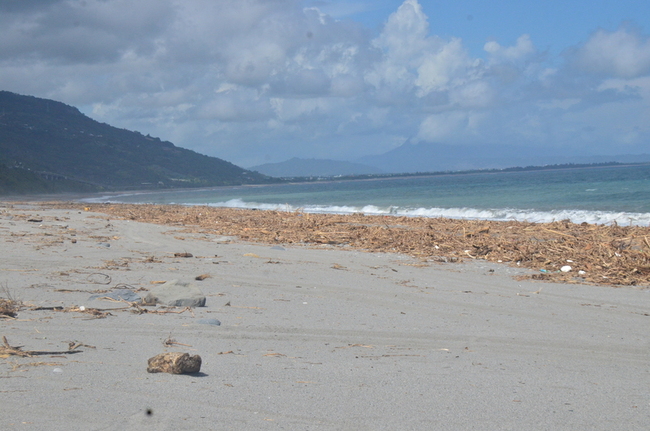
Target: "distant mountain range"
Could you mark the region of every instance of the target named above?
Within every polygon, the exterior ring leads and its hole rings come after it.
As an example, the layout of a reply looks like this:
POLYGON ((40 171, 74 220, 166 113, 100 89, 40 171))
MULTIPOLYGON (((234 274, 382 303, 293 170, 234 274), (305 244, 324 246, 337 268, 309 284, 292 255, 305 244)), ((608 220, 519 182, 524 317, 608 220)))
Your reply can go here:
POLYGON ((246 170, 224 160, 199 154, 193 151, 177 147, 169 142, 135 132, 117 128, 96 121, 84 115, 75 108, 56 101, 0 91, 0 194, 27 193, 48 193, 66 191, 90 191, 164 187, 188 187, 232 185, 269 182, 273 180, 259 173, 246 170))
POLYGON ((377 168, 358 163, 331 160, 327 159, 309 159, 293 158, 284 162, 276 163, 270 163, 251 167, 248 169, 273 177, 313 177, 354 175, 373 174, 380 174, 384 172, 377 168))
POLYGON ((305 159, 293 158, 284 162, 261 165, 249 168, 273 177, 303 177, 376 174, 424 173, 489 169, 499 169, 517 167, 574 164, 591 164, 615 162, 624 163, 641 163, 650 162, 650 154, 602 156, 570 156, 514 146, 500 145, 487 145, 459 146, 420 142, 416 144, 406 143, 381 155, 365 156, 352 162, 348 162, 320 159, 305 159))
POLYGON ((550 165, 561 164, 583 164, 613 162, 629 163, 650 162, 650 154, 638 155, 590 156, 563 155, 549 151, 545 152, 538 149, 532 149, 520 146, 498 145, 479 145, 463 146, 421 142, 416 144, 406 143, 392 150, 380 155, 362 157, 355 161, 392 173, 436 172, 441 171, 460 171, 467 170, 550 165))
POLYGON ((384 154, 364 157, 352 162, 318 159, 293 158, 284 162, 255 166, 247 170, 221 159, 202 155, 150 136, 100 123, 82 114, 78 109, 56 101, 0 91, 0 195, 32 193, 89 192, 114 190, 191 187, 270 183, 279 181, 276 177, 323 177, 451 171, 564 164, 581 164, 615 162, 629 163, 650 162, 650 155, 588 156, 566 156, 550 153, 535 154, 529 149, 506 145, 463 146, 408 142, 384 154))

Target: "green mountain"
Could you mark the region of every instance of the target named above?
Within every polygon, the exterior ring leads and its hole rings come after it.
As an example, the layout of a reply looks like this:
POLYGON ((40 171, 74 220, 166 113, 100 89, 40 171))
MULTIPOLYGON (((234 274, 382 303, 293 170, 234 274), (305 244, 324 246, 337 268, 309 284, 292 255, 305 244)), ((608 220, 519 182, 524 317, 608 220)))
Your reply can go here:
POLYGON ((246 170, 224 160, 199 154, 193 151, 177 147, 171 143, 135 132, 117 128, 91 119, 75 108, 56 101, 21 95, 0 90, 0 194, 45 193, 77 191, 121 190, 139 188, 154 188, 199 187, 261 183, 274 181, 256 172, 246 170))

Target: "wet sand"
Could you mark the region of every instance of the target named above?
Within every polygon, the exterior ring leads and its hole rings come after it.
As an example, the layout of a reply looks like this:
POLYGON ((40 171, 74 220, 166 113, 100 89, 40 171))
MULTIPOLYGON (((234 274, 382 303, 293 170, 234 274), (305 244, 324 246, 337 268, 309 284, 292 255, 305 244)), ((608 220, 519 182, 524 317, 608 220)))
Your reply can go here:
POLYGON ((0 297, 10 297, 25 304, 16 317, 1 319, 2 333, 10 345, 52 354, 0 358, 0 426, 4 429, 154 429, 158 430, 223 429, 366 429, 647 429, 650 425, 650 290, 632 286, 617 287, 528 280, 535 270, 466 257, 464 263, 442 263, 405 253, 370 252, 328 241, 306 245, 299 242, 251 242, 254 238, 180 225, 144 223, 98 212, 26 203, 0 206, 0 234, 3 259, 0 265, 0 297), (128 304, 88 299, 94 293, 126 287, 143 294, 158 282, 175 279, 195 283, 207 297, 206 307, 185 310, 148 307, 152 312, 138 314, 128 304), (168 350, 202 355, 203 364, 199 375, 147 374, 147 359, 168 350), (221 326, 198 323, 202 319, 219 319, 221 326), (70 343, 81 344, 73 355, 66 352, 70 343), (109 314, 90 314, 90 307, 109 314))

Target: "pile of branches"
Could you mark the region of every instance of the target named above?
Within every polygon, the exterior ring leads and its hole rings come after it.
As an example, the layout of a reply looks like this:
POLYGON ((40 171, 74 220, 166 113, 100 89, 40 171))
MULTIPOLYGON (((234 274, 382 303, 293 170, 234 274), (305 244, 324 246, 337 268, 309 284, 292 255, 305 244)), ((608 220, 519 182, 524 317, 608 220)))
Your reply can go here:
MULTIPOLYGON (((574 283, 588 283, 618 286, 627 285, 650 286, 650 228, 634 226, 575 224, 565 220, 551 223, 506 222, 410 217, 320 214, 297 212, 267 211, 218 208, 201 206, 106 204, 84 205, 89 210, 108 214, 129 220, 185 227, 195 232, 234 236, 246 241, 285 244, 328 244, 375 252, 391 252, 408 254, 426 261, 461 261, 465 259, 480 259, 517 265, 535 270, 529 278, 574 283)), ((74 204, 59 204, 69 208, 74 204)))

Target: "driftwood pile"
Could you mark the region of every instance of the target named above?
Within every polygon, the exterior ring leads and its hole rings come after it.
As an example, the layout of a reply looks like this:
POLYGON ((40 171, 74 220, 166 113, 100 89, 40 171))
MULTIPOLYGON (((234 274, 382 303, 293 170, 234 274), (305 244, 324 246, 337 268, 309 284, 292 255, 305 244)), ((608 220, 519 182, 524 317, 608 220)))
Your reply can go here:
MULTIPOLYGON (((650 227, 577 224, 566 221, 557 221, 552 223, 504 222, 385 216, 342 215, 232 209, 201 206, 108 204, 85 204, 86 209, 130 220, 186 227, 190 231, 238 237, 242 240, 267 243, 312 245, 327 244, 371 251, 404 253, 431 262, 455 262, 467 259, 479 259, 516 265, 536 270, 529 278, 572 283, 590 283, 616 286, 625 285, 650 286, 650 227), (562 272, 561 267, 571 266, 569 272, 562 272)), ((84 208, 74 204, 50 204, 50 206, 84 208)))

